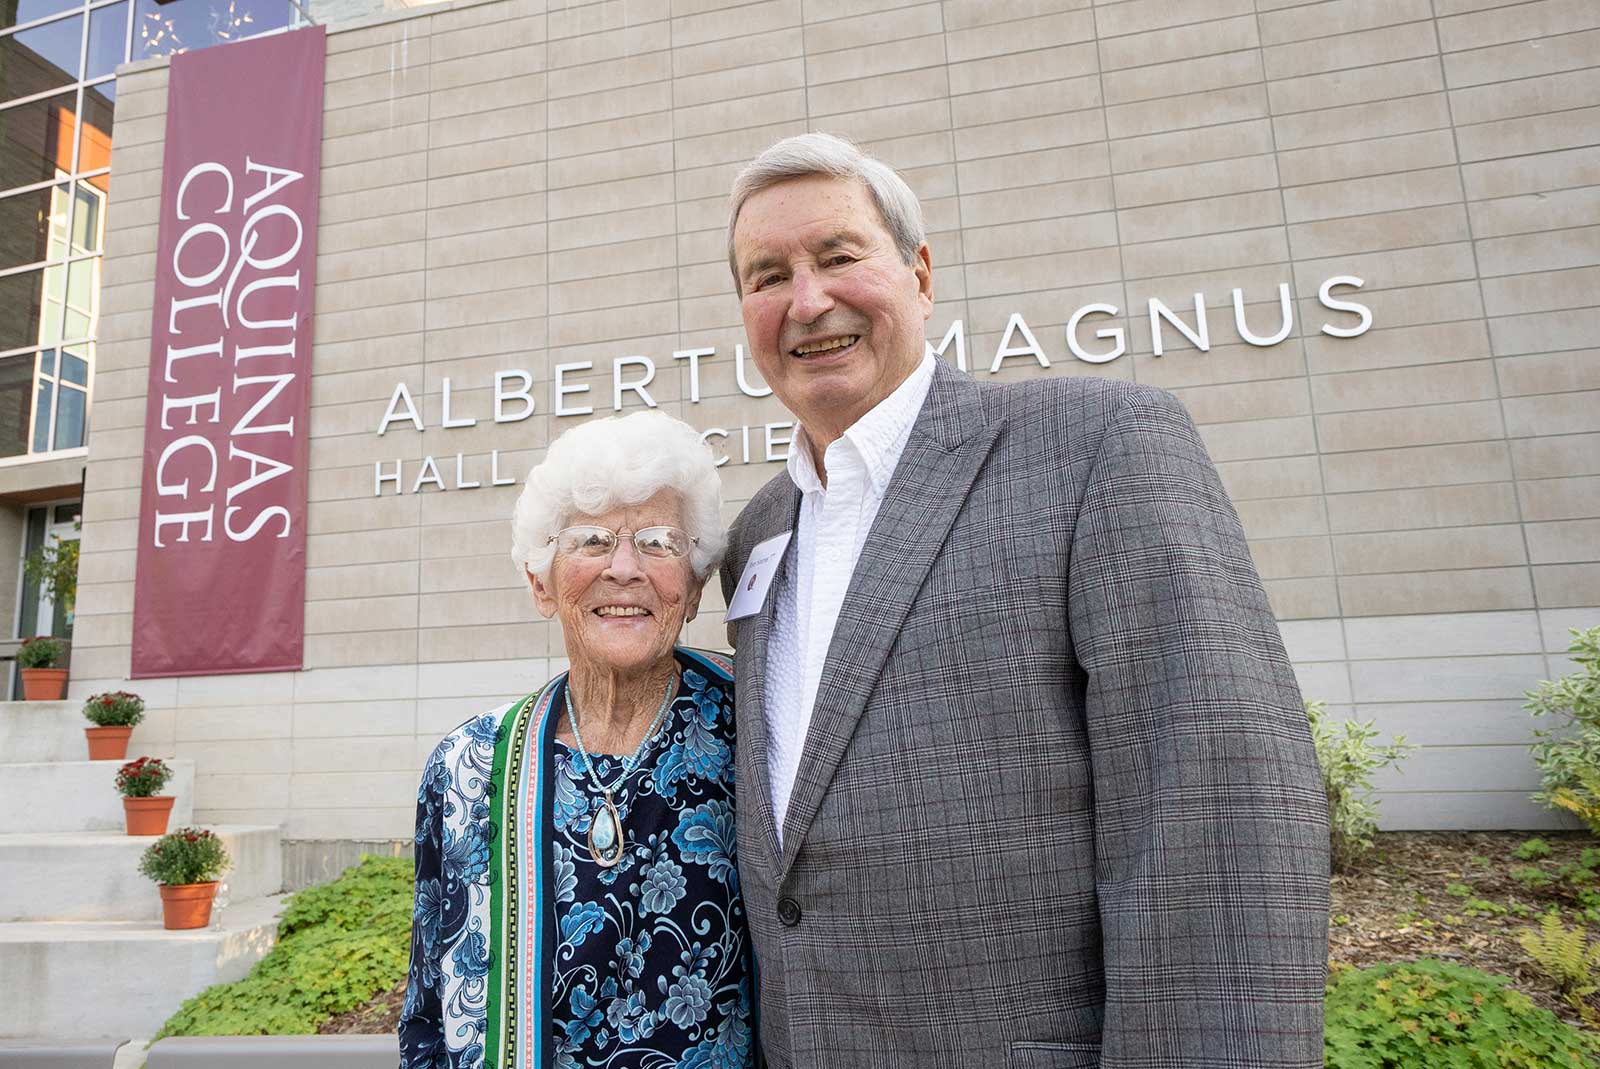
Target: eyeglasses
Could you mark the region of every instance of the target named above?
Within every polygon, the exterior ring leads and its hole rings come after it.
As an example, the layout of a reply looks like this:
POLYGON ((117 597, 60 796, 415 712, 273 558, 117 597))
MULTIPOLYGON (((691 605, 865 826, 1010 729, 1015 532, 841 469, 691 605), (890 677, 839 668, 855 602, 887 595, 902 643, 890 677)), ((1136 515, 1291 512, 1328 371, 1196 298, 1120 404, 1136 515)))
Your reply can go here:
MULTIPOLYGON (((612 556, 625 532, 592 525, 580 525, 566 528, 549 537, 546 544, 554 544, 559 555, 591 559, 608 559, 612 556)), ((633 533, 632 541, 640 557, 658 559, 682 558, 699 542, 678 527, 662 525, 643 528, 633 533)))

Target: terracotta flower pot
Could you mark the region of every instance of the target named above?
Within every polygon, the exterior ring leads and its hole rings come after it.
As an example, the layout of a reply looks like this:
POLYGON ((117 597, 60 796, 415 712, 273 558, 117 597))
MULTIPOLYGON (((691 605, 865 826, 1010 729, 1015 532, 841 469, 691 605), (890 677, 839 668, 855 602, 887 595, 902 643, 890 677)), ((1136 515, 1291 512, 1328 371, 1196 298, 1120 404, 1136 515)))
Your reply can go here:
POLYGON ((127 835, 132 836, 160 836, 166 833, 171 810, 175 801, 175 796, 152 796, 148 797, 123 797, 127 835))
POLYGON ((125 760, 132 726, 112 726, 110 727, 89 727, 84 729, 87 741, 90 760, 125 760))
POLYGON ((24 699, 29 701, 46 700, 61 700, 65 695, 68 670, 63 668, 26 668, 21 670, 24 699))
POLYGON ((159 889, 162 901, 164 928, 168 930, 177 930, 203 928, 210 924, 213 901, 219 883, 213 882, 181 885, 160 885, 159 889))

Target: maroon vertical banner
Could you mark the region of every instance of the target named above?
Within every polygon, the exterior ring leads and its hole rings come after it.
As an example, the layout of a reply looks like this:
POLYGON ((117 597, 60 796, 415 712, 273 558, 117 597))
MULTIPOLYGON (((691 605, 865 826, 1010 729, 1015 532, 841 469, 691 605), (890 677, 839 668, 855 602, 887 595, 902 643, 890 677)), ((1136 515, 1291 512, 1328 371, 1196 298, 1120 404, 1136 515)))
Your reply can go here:
POLYGON ((132 638, 132 676, 136 678, 301 669, 303 661, 308 434, 316 232, 326 37, 320 26, 176 56, 171 65, 159 225, 132 638))

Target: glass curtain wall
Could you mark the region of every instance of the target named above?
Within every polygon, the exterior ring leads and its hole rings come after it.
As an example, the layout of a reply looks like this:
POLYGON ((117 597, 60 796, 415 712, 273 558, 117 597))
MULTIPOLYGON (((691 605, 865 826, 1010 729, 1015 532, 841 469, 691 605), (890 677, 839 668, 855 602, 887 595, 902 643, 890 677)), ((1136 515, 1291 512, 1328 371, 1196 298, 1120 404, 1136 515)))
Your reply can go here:
POLYGON ((289 28, 299 15, 289 0, 0 0, 0 459, 83 446, 90 406, 116 92, 114 69, 121 63, 169 55, 289 28))

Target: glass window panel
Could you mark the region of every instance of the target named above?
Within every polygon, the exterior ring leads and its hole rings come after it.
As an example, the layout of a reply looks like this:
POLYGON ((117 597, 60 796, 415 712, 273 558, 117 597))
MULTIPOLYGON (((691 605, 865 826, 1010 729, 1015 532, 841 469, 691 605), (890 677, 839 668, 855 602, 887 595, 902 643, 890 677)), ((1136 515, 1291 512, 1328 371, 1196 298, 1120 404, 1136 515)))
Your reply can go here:
POLYGON ((81 8, 82 0, 0 0, 0 29, 33 21, 51 15, 81 8))
POLYGON ((78 82, 84 18, 78 15, 47 23, 0 38, 0 101, 10 100, 78 82))
POLYGON ((74 261, 68 266, 67 303, 70 307, 87 315, 92 315, 95 299, 95 284, 98 273, 99 258, 74 261))
POLYGON ((183 0, 161 4, 153 0, 136 0, 133 60, 169 55, 236 40, 289 26, 292 5, 285 0, 183 0))
MULTIPOLYGON (((53 513, 53 523, 70 523, 75 522, 80 518, 81 510, 81 502, 72 502, 56 506, 53 513)), ((65 540, 72 541, 69 537, 65 540)))
POLYGON ((0 270, 46 260, 49 241, 53 188, 46 188, 0 198, 0 270))
POLYGON ((67 382, 83 386, 87 386, 87 370, 88 364, 85 358, 70 350, 63 350, 61 354, 61 377, 67 382))
POLYGON ((65 264, 57 264, 43 269, 43 297, 37 339, 23 344, 53 345, 61 339, 61 321, 64 301, 67 272, 65 264))
POLYGON ((91 11, 90 16, 88 49, 84 75, 87 80, 113 73, 116 67, 123 62, 126 45, 126 30, 130 4, 124 2, 91 11))
POLYGON ((68 256, 67 234, 69 225, 70 201, 69 194, 66 186, 51 187, 51 202, 49 218, 49 240, 47 248, 47 258, 53 260, 62 260, 68 256))
POLYGON ((54 438, 51 448, 58 450, 78 447, 84 445, 84 429, 86 405, 86 395, 83 391, 63 385, 58 388, 54 438))
MULTIPOLYGON (((108 167, 110 163, 114 109, 113 99, 105 94, 115 83, 106 82, 94 87, 85 87, 83 95, 83 124, 78 169, 80 173, 108 167)), ((99 188, 104 189, 104 179, 98 179, 99 188)))
MULTIPOLYGON (((43 271, 33 270, 0 277, 0 350, 35 346, 39 344, 40 328, 44 307, 43 290, 44 286, 43 271)), ((31 355, 27 359, 30 377, 34 360, 31 355)))
POLYGON ((42 351, 38 354, 40 373, 46 375, 55 376, 55 363, 56 351, 52 349, 48 349, 42 351))
POLYGON ((40 379, 37 383, 37 403, 33 425, 32 452, 44 452, 49 450, 48 436, 51 424, 51 403, 54 384, 50 380, 40 379))
POLYGON ((76 125, 76 92, 70 92, 0 110, 0 189, 7 189, 54 179, 70 168, 73 136, 76 125))
POLYGON ((97 251, 101 248, 102 232, 102 210, 105 197, 104 193, 89 183, 79 181, 77 189, 77 201, 72 223, 73 233, 73 253, 97 251))

